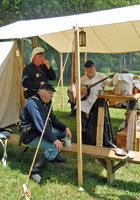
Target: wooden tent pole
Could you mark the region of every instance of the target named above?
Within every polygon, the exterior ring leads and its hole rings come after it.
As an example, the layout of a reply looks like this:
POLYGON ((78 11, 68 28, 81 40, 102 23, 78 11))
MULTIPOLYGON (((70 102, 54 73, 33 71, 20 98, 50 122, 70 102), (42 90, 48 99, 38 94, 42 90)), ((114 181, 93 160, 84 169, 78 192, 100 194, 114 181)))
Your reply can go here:
POLYGON ((63 56, 61 52, 60 54, 60 67, 61 81, 61 98, 62 106, 62 110, 64 110, 64 103, 63 90, 63 73, 62 75, 63 71, 63 56))
POLYGON ((22 47, 22 71, 24 68, 24 39, 22 37, 21 41, 22 47))
POLYGON ((79 44, 79 30, 76 26, 75 31, 75 60, 76 76, 76 106, 77 112, 76 110, 77 124, 77 146, 78 150, 77 148, 78 164, 78 186, 81 187, 83 183, 83 179, 82 164, 82 145, 81 128, 81 102, 80 85, 80 61, 79 44))
POLYGON ((84 64, 87 60, 87 53, 85 51, 84 56, 84 64))
POLYGON ((85 51, 84 56, 84 62, 88 61, 87 60, 87 53, 85 51))
MULTIPOLYGON (((22 72, 24 68, 24 40, 22 37, 21 41, 22 51, 22 72)), ((20 86, 22 87, 20 91, 21 95, 20 93, 21 97, 21 110, 22 110, 25 103, 25 99, 23 94, 24 88, 23 89, 22 85, 20 86)))

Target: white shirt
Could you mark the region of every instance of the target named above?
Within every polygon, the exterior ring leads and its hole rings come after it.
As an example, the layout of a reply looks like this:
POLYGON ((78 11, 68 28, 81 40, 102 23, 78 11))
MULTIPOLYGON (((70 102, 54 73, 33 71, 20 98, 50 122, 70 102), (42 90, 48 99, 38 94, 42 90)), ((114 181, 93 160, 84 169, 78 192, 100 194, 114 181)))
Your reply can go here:
MULTIPOLYGON (((96 100, 97 99, 98 91, 103 89, 103 87, 104 89, 106 84, 109 88, 110 87, 110 83, 112 80, 108 78, 104 81, 98 84, 97 85, 90 88, 90 93, 86 100, 82 101, 81 102, 81 111, 88 113, 89 113, 90 110, 92 106, 96 100)), ((86 74, 82 77, 80 79, 81 83, 81 87, 85 85, 88 86, 89 86, 105 78, 106 77, 107 77, 106 75, 102 73, 96 72, 92 79, 89 79, 86 74)))

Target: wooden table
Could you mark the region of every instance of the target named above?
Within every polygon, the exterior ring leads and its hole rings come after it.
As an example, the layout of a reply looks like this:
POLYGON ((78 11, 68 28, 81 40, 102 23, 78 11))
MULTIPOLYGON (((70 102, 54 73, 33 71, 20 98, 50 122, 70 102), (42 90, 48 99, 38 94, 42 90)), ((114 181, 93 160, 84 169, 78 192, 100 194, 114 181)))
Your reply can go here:
POLYGON ((138 94, 128 95, 126 97, 120 96, 122 95, 110 94, 98 95, 99 99, 98 117, 97 126, 97 133, 96 146, 101 147, 103 146, 103 138, 104 120, 104 109, 105 101, 109 102, 113 102, 115 103, 120 102, 127 103, 127 132, 126 145, 126 149, 128 150, 132 150, 132 148, 135 152, 136 148, 136 103, 138 102, 138 98, 140 98, 140 93, 136 93, 138 94))

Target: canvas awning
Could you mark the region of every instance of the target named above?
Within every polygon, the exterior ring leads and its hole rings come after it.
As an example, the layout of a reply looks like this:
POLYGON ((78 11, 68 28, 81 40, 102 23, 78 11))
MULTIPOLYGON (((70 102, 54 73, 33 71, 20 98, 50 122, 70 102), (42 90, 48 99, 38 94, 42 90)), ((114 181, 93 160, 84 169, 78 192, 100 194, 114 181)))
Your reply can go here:
POLYGON ((61 53, 65 53, 69 51, 70 44, 74 30, 73 27, 78 26, 80 30, 84 30, 86 33, 86 37, 87 43, 86 47, 81 47, 79 52, 104 53, 114 53, 133 52, 140 51, 140 5, 135 5, 133 6, 125 7, 87 13, 68 16, 50 18, 42 19, 28 20, 18 21, 14 23, 4 26, 0 28, 0 39, 25 38, 34 36, 38 36, 54 48, 61 53))

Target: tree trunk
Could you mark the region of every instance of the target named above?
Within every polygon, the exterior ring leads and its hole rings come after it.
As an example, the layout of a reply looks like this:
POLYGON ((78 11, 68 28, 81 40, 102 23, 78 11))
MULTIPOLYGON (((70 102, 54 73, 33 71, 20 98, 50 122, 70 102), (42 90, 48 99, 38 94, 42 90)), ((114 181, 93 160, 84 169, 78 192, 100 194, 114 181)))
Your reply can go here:
POLYGON ((60 76, 60 57, 56 56, 58 57, 54 56, 55 61, 57 66, 57 70, 56 73, 59 78, 60 76))
POLYGON ((126 57, 124 52, 124 65, 123 63, 124 67, 125 69, 126 67, 126 57))
POLYGON ((119 68, 121 72, 122 70, 122 54, 120 54, 119 63, 119 68))
POLYGON ((133 55, 132 51, 131 53, 130 51, 130 56, 129 65, 129 69, 133 68, 132 67, 133 55))

